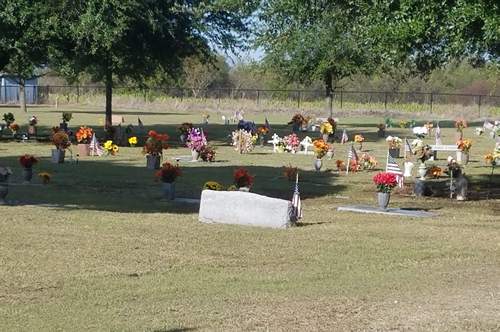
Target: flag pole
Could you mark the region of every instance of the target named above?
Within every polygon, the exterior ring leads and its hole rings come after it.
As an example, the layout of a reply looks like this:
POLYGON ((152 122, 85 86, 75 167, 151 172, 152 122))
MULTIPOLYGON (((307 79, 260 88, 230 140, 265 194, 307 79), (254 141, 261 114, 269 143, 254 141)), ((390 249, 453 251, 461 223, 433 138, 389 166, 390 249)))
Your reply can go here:
MULTIPOLYGON (((349 173, 350 164, 350 160, 349 153, 353 153, 351 152, 353 151, 349 150, 348 153, 347 165, 346 170, 346 175, 350 174, 349 173)), ((351 148, 348 149, 351 149, 352 149, 352 146, 351 144, 351 148)))

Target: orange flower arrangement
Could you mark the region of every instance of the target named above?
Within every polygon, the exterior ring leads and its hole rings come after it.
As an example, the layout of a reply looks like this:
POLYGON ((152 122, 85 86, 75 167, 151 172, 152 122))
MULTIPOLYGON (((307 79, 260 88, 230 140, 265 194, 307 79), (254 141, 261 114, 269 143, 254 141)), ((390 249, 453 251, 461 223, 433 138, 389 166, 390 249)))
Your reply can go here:
POLYGON ((461 151, 465 152, 469 152, 472 146, 472 141, 469 139, 462 139, 458 141, 457 142, 457 148, 461 151))
POLYGON ((79 128, 79 129, 75 134, 76 139, 78 143, 83 144, 89 144, 93 136, 93 132, 92 128, 86 127, 87 126, 83 126, 79 128))
POLYGON ((12 125, 11 123, 9 127, 12 132, 17 132, 20 128, 18 124, 14 123, 12 125))
POLYGON ((257 131, 258 135, 262 135, 262 136, 266 135, 269 131, 269 129, 268 128, 264 126, 259 126, 261 127, 258 127, 257 131))
POLYGON ((345 171, 346 169, 345 162, 342 160, 337 160, 336 162, 336 166, 339 172, 340 171, 345 171))
POLYGON ((434 178, 438 178, 443 175, 443 171, 440 167, 436 166, 432 166, 427 172, 428 175, 433 177, 434 178))
POLYGON ((329 147, 330 146, 326 143, 325 143, 323 139, 317 139, 313 141, 313 145, 316 157, 316 158, 320 159, 324 157, 328 151, 329 147))
MULTIPOLYGON (((63 150, 69 147, 71 144, 69 137, 66 132, 65 132, 61 130, 58 131, 53 133, 52 137, 52 141, 54 145, 55 145, 57 149, 63 150)), ((56 126, 55 129, 52 130, 58 129, 56 126)))
POLYGON ((357 143, 362 143, 366 140, 365 139, 362 135, 358 134, 354 136, 354 141, 357 143))

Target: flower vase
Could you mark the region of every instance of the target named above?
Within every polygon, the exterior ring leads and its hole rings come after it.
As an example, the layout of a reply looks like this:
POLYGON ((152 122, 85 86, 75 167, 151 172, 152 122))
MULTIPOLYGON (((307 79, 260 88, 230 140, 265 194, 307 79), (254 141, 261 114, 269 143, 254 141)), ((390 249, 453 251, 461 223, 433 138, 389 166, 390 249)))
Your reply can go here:
POLYGON ((261 147, 264 147, 265 139, 265 137, 264 136, 260 136, 259 138, 259 142, 261 147))
POLYGON ((329 138, 329 134, 324 134, 323 133, 322 138, 325 143, 327 143, 329 138))
POLYGON ((383 138, 385 138, 385 130, 381 129, 379 129, 378 132, 378 137, 383 138))
POLYGON ((332 160, 333 156, 334 156, 334 152, 332 150, 328 150, 328 153, 327 151, 326 156, 328 160, 332 160))
POLYGON ((405 162, 404 165, 404 177, 412 177, 412 171, 414 167, 414 163, 410 162, 405 162))
POLYGON ((427 168, 424 163, 421 163, 418 169, 418 173, 421 180, 422 178, 424 181, 427 172, 427 168))
POLYGON ((390 198, 390 193, 380 192, 378 192, 378 204, 380 209, 385 210, 386 210, 389 204, 390 198))
POLYGON ((52 160, 51 158, 52 163, 64 163, 65 155, 65 150, 63 149, 52 149, 52 160))
POLYGON ((28 134, 31 136, 36 136, 37 132, 36 126, 32 125, 29 125, 28 130, 28 134))
POLYGON ((389 155, 393 158, 400 158, 400 148, 389 148, 389 155))
POLYGON ((90 154, 90 144, 83 144, 79 143, 81 144, 77 144, 77 149, 79 156, 89 156, 90 154))
POLYGON ((175 182, 167 183, 168 182, 163 182, 162 185, 162 189, 164 196, 167 200, 174 200, 175 198, 175 182))
POLYGON ((183 143, 183 146, 186 142, 186 139, 187 135, 185 134, 181 134, 179 137, 179 139, 182 145, 183 143))
POLYGON ((469 160, 469 154, 467 152, 461 151, 457 151, 457 155, 456 153, 457 159, 457 163, 464 165, 467 165, 469 160))
POLYGON ((199 151, 198 151, 194 149, 191 150, 192 160, 193 162, 198 161, 199 155, 200 155, 199 151))
POLYGON ((292 130, 294 133, 298 133, 300 129, 300 124, 295 123, 294 122, 292 126, 292 130))
POLYGON ((23 179, 25 183, 30 183, 32 179, 33 175, 33 170, 30 166, 29 168, 23 168, 23 179))
POLYGON ((314 169, 318 172, 321 170, 322 164, 322 159, 316 158, 313 165, 314 165, 314 169))
POLYGON ((160 168, 160 156, 158 155, 146 155, 147 165, 147 169, 155 170, 160 168))
POLYGON ((245 192, 249 192, 250 190, 250 188, 248 187, 240 187, 239 186, 238 191, 245 192))

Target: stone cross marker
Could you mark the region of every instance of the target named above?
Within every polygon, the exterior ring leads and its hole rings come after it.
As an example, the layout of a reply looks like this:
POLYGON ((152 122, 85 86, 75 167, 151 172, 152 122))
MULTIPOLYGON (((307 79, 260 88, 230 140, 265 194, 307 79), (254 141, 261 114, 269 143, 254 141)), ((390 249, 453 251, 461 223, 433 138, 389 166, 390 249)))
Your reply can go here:
POLYGON ((308 136, 306 136, 300 143, 300 144, 304 149, 304 154, 308 154, 308 149, 313 145, 312 143, 312 139, 308 136))
POLYGON ((281 139, 276 133, 272 135, 272 140, 270 140, 267 142, 273 144, 273 152, 278 152, 278 151, 277 147, 281 140, 281 139))

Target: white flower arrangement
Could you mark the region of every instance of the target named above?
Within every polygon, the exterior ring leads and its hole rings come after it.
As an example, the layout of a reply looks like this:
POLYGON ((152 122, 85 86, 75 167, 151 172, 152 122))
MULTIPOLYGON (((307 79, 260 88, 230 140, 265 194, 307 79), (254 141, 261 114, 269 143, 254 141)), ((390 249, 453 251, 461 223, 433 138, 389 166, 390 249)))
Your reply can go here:
POLYGON ((235 150, 241 153, 248 153, 252 151, 254 147, 254 139, 253 135, 249 132, 243 129, 239 129, 232 132, 232 144, 235 148, 235 150))

